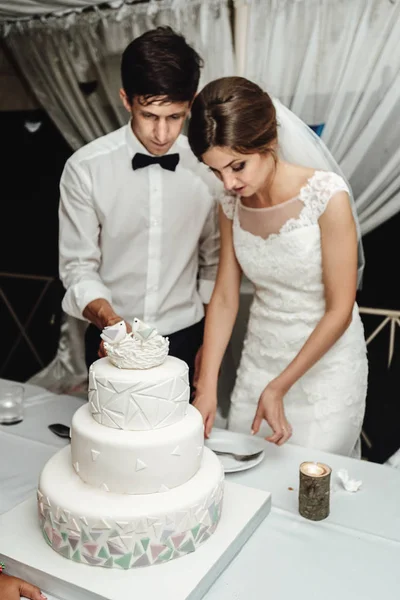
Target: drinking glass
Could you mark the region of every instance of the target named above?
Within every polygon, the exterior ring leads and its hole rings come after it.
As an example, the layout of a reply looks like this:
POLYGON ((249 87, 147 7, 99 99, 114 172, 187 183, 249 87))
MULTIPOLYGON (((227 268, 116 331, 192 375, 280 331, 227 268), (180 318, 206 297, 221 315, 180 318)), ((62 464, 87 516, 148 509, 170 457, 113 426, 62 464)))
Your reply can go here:
POLYGON ((22 421, 24 417, 24 387, 21 385, 14 384, 6 386, 4 389, 0 389, 0 425, 9 425, 16 424, 22 421))

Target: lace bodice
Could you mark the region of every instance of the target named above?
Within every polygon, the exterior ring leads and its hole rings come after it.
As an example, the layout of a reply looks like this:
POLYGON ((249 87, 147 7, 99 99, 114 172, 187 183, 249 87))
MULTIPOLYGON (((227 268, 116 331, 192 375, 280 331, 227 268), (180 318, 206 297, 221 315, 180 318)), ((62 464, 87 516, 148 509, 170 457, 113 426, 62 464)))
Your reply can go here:
POLYGON ((322 272, 322 258, 321 237, 318 220, 325 210, 330 199, 338 192, 348 190, 345 180, 333 172, 316 171, 299 191, 296 197, 271 209, 249 209, 243 206, 238 197, 231 201, 230 215, 233 207, 233 240, 236 257, 245 275, 255 288, 255 298, 252 310, 260 316, 268 311, 279 316, 280 321, 289 321, 295 316, 305 322, 316 324, 325 311, 325 295, 322 272))
MULTIPOLYGON (((331 172, 316 171, 295 197, 275 207, 264 209, 252 209, 244 206, 238 197, 226 196, 222 204, 224 212, 233 222, 233 241, 235 254, 243 272, 254 286, 254 295, 250 310, 246 336, 233 394, 228 426, 235 431, 250 432, 258 400, 267 383, 278 376, 297 355, 325 313, 325 293, 323 281, 321 235, 318 220, 325 210, 330 199, 339 191, 349 191, 343 178, 331 172)), ((292 443, 350 455, 358 438, 364 413, 367 381, 366 350, 362 323, 355 304, 351 324, 324 356, 293 385, 284 398, 286 415, 293 428, 292 443)), ((271 434, 267 427, 260 432, 263 436, 271 434)))
POLYGON ((265 239, 269 236, 288 232, 301 227, 317 224, 319 218, 324 212, 329 201, 333 195, 340 191, 350 192, 343 178, 333 172, 316 171, 301 188, 297 196, 287 201, 273 207, 252 209, 243 205, 237 195, 225 194, 221 201, 222 208, 225 214, 229 219, 233 219, 236 212, 241 227, 246 231, 265 239))

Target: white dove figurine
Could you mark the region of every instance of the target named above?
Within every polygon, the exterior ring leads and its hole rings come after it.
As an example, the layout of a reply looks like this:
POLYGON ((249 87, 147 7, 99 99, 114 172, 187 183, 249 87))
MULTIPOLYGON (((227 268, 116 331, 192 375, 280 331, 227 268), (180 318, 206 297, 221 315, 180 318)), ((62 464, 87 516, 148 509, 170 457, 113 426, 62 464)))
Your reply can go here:
POLYGON ((100 335, 101 338, 106 342, 110 344, 116 344, 120 342, 125 338, 127 334, 126 324, 123 320, 111 326, 105 327, 100 335))
POLYGON ((156 328, 148 326, 144 322, 137 318, 134 318, 132 328, 134 335, 138 338, 143 341, 147 341, 153 338, 158 335, 156 328))

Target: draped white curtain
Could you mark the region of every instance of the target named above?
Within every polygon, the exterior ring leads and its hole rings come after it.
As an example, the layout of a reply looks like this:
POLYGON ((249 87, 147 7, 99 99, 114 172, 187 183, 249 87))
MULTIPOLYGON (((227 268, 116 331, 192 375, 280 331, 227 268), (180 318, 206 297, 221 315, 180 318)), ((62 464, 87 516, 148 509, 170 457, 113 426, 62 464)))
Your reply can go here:
MULTIPOLYGON (((5 20, 30 19, 34 16, 40 16, 57 13, 62 14, 73 11, 80 11, 91 5, 105 4, 102 0, 15 0, 0 0, 0 19, 5 20)), ((117 5, 123 2, 115 0, 109 4, 117 5)))
POLYGON ((24 20, 3 25, 4 40, 39 101, 73 149, 117 128, 126 122, 126 113, 119 100, 120 76, 119 70, 121 54, 128 43, 145 31, 159 25, 169 25, 175 30, 181 32, 205 60, 200 85, 222 75, 232 75, 234 71, 234 58, 227 0, 158 0, 145 3, 134 4, 118 2, 119 8, 99 8, 83 13, 73 12, 61 17, 53 16, 43 19, 24 20))
POLYGON ((277 97, 307 123, 315 126, 325 124, 321 136, 339 163, 353 188, 363 235, 373 230, 400 210, 400 64, 400 1, 387 0, 235 0, 235 35, 238 51, 238 65, 243 75, 257 82, 272 95, 277 97))
MULTIPOLYGON (((127 117, 119 98, 121 53, 130 41, 144 32, 159 25, 168 25, 182 34, 204 59, 200 86, 219 76, 235 74, 234 57, 228 0, 154 0, 138 3, 115 1, 86 12, 75 12, 85 4, 79 0, 66 0, 59 2, 54 1, 46 4, 68 11, 65 15, 3 23, 2 28, 3 39, 40 102, 73 149, 77 149, 84 144, 125 124, 127 117)), ((87 323, 63 315, 59 345, 56 357, 45 369, 35 375, 30 381, 56 392, 85 392, 87 372, 84 360, 83 339, 87 323)), ((15 3, 10 9, 16 11, 24 5, 47 5, 28 1, 15 3)), ((4 16, 1 11, 5 4, 0 2, 0 17, 4 16)))

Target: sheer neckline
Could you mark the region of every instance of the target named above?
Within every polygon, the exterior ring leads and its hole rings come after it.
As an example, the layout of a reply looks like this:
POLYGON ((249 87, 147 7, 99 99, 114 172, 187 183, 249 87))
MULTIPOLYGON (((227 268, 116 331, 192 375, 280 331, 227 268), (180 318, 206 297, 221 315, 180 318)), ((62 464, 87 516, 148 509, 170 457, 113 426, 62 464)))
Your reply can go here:
POLYGON ((278 204, 271 206, 267 207, 263 207, 257 208, 249 207, 243 204, 239 195, 239 206, 245 210, 252 211, 270 211, 276 209, 294 201, 299 199, 303 190, 307 188, 311 183, 315 176, 319 173, 325 171, 316 170, 306 181, 300 188, 296 196, 293 197, 278 204))
POLYGON ((270 211, 278 209, 278 208, 291 203, 292 202, 299 199, 299 193, 298 195, 293 197, 278 204, 267 207, 263 207, 257 208, 249 207, 243 204, 241 200, 242 199, 239 199, 239 203, 241 208, 245 210, 252 211, 270 211))

